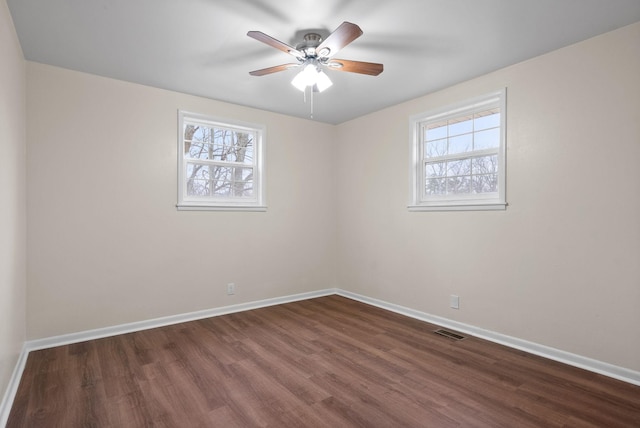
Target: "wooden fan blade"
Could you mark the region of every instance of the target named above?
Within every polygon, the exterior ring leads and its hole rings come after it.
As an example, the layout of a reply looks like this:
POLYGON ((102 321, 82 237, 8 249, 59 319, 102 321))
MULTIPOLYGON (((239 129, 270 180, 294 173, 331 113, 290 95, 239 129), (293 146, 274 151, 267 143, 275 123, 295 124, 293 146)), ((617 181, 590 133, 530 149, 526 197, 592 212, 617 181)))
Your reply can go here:
POLYGON ((248 31, 247 35, 270 46, 292 55, 299 58, 304 58, 304 54, 293 47, 274 38, 266 34, 259 31, 248 31))
POLYGON ((290 63, 288 64, 284 64, 276 66, 266 68, 249 72, 250 75, 255 76, 261 76, 274 73, 277 72, 286 70, 292 68, 297 67, 301 64, 294 63, 290 63))
POLYGON ((365 74, 375 76, 379 75, 383 70, 383 64, 377 63, 365 62, 348 60, 340 59, 332 59, 326 64, 330 69, 335 70, 365 74))
POLYGON ((363 32, 358 25, 345 21, 319 45, 316 49, 318 56, 323 58, 327 58, 331 57, 343 48, 363 34, 363 32))

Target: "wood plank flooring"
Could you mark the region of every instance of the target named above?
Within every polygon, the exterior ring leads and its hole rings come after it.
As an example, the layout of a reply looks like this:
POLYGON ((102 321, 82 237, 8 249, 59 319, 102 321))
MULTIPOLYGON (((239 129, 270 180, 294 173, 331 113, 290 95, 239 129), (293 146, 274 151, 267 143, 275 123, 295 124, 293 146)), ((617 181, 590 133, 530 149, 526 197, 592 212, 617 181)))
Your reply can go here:
POLYGON ((360 427, 640 427, 640 388, 629 384, 472 337, 457 341, 433 333, 439 327, 338 296, 329 296, 38 351, 31 352, 6 427, 360 427))

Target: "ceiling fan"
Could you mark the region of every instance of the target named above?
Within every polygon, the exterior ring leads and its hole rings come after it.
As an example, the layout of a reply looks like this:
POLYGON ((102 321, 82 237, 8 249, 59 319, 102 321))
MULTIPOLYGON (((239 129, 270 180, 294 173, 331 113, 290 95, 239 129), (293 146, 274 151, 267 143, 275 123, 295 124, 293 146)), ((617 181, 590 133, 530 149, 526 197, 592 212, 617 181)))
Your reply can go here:
POLYGON ((332 84, 327 75, 323 72, 322 68, 326 67, 330 69, 376 76, 383 72, 383 64, 333 58, 335 54, 340 50, 362 35, 363 31, 355 24, 345 21, 333 32, 323 40, 320 34, 311 32, 304 35, 302 43, 298 44, 295 48, 259 31, 248 31, 248 36, 291 55, 296 58, 297 62, 279 65, 249 72, 253 76, 262 76, 302 66, 302 71, 293 79, 292 84, 302 91, 305 91, 307 87, 311 87, 313 92, 321 92, 332 84))

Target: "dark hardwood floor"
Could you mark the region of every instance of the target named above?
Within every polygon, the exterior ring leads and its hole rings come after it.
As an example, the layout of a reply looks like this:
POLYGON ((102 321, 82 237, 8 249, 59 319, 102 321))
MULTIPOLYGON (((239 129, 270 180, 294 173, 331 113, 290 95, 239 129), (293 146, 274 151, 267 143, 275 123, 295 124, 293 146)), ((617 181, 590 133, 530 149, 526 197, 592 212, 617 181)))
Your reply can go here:
POLYGON ((640 387, 471 337, 457 341, 433 333, 438 327, 338 296, 330 296, 32 352, 27 361, 7 427, 441 427, 640 427, 640 387))

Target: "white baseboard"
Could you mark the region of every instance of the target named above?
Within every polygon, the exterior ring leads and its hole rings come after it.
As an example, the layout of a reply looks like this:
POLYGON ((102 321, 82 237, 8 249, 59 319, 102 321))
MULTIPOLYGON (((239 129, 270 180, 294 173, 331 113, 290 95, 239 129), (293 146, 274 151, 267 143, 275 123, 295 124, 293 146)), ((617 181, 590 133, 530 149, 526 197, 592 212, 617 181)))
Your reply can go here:
POLYGON ((25 344, 24 344, 13 371, 9 383, 0 403, 0 427, 5 427, 9 417, 10 411, 14 401, 25 366, 27 361, 28 351, 25 344))
POLYGON ((34 340, 26 341, 26 348, 30 351, 81 342, 160 327, 223 315, 303 300, 335 294, 337 289, 326 289, 321 291, 310 292, 250 302, 192 312, 119 325, 34 340))
POLYGON ((59 346, 154 328, 223 315, 335 294, 404 315, 517 349, 640 386, 640 372, 628 369, 535 343, 430 314, 344 290, 334 288, 245 303, 198 311, 91 330, 28 341, 24 345, 6 391, 0 404, 0 427, 5 426, 19 385, 29 352, 59 346))
POLYGON ((470 335, 556 361, 640 386, 640 372, 621 367, 586 357, 510 336, 451 320, 380 300, 339 289, 336 294, 397 313, 464 333, 470 335))

